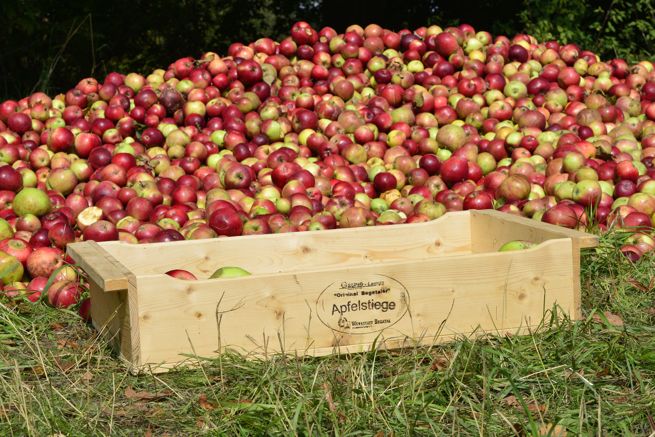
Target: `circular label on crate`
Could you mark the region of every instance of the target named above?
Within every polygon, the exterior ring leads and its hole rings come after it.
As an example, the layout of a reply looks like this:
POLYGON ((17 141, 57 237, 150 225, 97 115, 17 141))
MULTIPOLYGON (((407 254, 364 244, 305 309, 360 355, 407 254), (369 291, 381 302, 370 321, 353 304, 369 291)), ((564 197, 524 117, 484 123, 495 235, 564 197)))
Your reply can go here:
POLYGON ((364 334, 378 332, 395 324, 407 314, 409 305, 409 294, 406 288, 398 281, 385 275, 372 274, 365 277, 336 281, 325 288, 318 298, 316 305, 318 317, 323 324, 335 331, 350 334, 364 334))

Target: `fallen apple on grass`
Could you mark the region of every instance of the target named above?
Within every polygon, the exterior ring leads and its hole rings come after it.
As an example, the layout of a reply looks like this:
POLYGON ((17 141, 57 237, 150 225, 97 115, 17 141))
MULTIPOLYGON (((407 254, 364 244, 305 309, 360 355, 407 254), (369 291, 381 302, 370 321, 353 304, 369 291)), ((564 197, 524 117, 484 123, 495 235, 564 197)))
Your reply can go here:
POLYGON ((63 280, 65 281, 57 281, 51 284, 47 291, 47 299, 51 306, 58 308, 67 308, 77 303, 84 290, 81 284, 77 282, 72 282, 63 280))
POLYGON ((91 322, 91 302, 90 298, 87 297, 81 301, 78 309, 78 313, 83 320, 87 322, 91 322))

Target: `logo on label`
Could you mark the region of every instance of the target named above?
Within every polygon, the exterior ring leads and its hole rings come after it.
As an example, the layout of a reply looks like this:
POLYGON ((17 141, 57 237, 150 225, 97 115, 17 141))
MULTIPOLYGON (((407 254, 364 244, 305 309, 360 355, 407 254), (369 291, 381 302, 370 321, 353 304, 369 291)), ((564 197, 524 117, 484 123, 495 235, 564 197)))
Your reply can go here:
POLYGON ((318 298, 316 305, 319 318, 323 324, 336 331, 351 334, 363 334, 377 332, 393 325, 403 318, 408 311, 409 303, 409 292, 398 280, 382 275, 373 274, 366 277, 353 280, 336 281, 325 288, 318 298))

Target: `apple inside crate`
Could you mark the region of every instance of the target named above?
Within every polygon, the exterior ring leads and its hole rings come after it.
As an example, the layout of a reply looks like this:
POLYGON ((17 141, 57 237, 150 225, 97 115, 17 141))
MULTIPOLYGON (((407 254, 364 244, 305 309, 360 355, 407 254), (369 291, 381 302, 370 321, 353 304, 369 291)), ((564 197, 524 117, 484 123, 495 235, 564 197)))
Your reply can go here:
POLYGON ((114 242, 85 242, 70 244, 67 251, 89 275, 94 327, 111 338, 120 355, 133 370, 164 371, 172 367, 197 363, 197 357, 210 358, 227 349, 249 356, 265 357, 279 353, 310 355, 368 351, 371 347, 395 348, 443 342, 462 335, 521 333, 541 323, 545 313, 556 305, 572 318, 580 318, 580 249, 598 245, 596 236, 494 211, 465 211, 447 214, 431 222, 411 224, 136 245, 114 242), (246 277, 207 279, 217 268, 237 265, 253 274, 246 277), (500 246, 512 240, 523 240, 538 244, 526 250, 498 252, 500 246), (185 269, 197 276, 198 281, 177 279, 164 273, 172 269, 185 269))

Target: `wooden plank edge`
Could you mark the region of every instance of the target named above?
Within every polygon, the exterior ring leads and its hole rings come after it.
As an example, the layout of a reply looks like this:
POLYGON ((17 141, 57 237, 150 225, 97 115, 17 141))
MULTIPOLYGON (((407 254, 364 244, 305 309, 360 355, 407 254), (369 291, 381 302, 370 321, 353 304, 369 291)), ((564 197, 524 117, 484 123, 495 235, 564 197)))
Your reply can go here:
POLYGON ((72 243, 67 246, 67 253, 90 277, 104 292, 113 291, 124 290, 128 288, 128 279, 131 274, 124 266, 117 261, 108 253, 95 241, 84 241, 86 242, 72 243))

